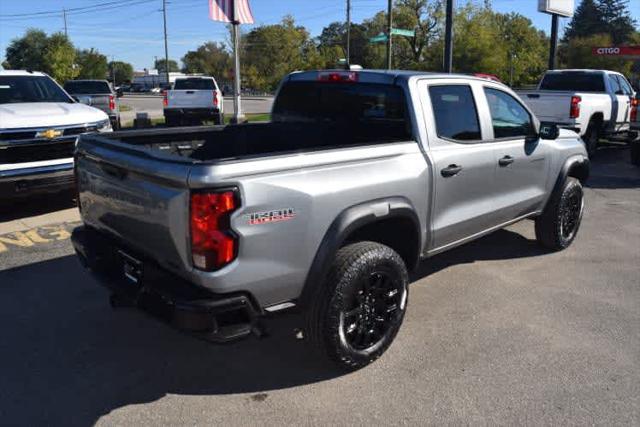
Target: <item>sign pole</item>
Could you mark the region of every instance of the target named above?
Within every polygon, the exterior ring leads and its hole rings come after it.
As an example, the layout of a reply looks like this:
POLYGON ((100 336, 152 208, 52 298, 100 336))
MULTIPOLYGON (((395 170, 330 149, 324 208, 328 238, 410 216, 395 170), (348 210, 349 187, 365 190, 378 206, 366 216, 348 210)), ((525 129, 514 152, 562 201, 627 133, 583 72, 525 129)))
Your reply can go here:
POLYGON ((386 56, 386 67, 389 71, 392 66, 392 33, 391 35, 392 27, 392 0, 388 0, 387 33, 386 56))
POLYGON ((554 70, 556 67, 556 56, 558 40, 558 21, 559 15, 555 14, 552 14, 552 23, 550 41, 550 49, 548 67, 549 70, 554 70))
POLYGON ((233 27, 234 74, 234 114, 231 121, 233 123, 241 123, 246 121, 241 109, 241 100, 240 93, 241 89, 240 74, 240 35, 239 22, 236 18, 237 14, 236 1, 234 0, 233 3, 233 16, 232 23, 233 27))
POLYGON ((444 64, 444 73, 452 73, 453 40, 453 22, 454 0, 446 0, 445 34, 444 64))

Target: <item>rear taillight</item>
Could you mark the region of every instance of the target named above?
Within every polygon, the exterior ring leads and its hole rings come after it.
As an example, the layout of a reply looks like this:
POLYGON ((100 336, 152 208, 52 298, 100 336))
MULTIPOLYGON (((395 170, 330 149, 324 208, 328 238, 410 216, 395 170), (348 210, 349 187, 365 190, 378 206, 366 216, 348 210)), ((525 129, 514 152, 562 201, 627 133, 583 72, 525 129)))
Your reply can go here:
POLYGON ((113 95, 109 95, 109 110, 113 111, 114 110, 116 109, 115 101, 115 97, 113 95))
POLYGON ((213 105, 214 107, 218 107, 219 100, 218 98, 218 94, 216 90, 214 90, 213 93, 213 97, 212 102, 213 100, 213 105))
POLYGON ((570 111, 570 118, 578 118, 580 114, 580 109, 581 97, 579 96, 572 96, 571 98, 570 111))
POLYGON ((318 81, 323 82, 347 83, 358 82, 358 73, 351 71, 343 71, 345 72, 338 71, 333 72, 319 72, 317 78, 318 81))
POLYGON ((631 106, 630 117, 630 121, 633 122, 637 121, 638 108, 640 103, 640 101, 636 98, 631 98, 631 106))
POLYGON ((230 215, 240 206, 236 191, 223 191, 221 192, 202 192, 192 193, 190 204, 190 216, 191 246, 193 265, 200 270, 211 271, 219 269, 233 261, 237 255, 238 247, 238 239, 231 230, 230 221, 230 215))
POLYGON ((163 106, 166 107, 168 106, 168 96, 167 91, 163 91, 163 106))

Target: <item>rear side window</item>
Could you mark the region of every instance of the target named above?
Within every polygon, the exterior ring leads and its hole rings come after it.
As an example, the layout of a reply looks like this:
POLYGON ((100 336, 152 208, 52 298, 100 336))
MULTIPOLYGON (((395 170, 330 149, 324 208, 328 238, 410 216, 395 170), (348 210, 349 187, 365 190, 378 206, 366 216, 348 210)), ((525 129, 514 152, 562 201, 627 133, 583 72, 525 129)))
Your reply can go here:
POLYGON ((476 106, 470 86, 466 85, 444 85, 440 86, 429 86, 429 92, 436 123, 438 137, 461 141, 481 140, 481 134, 476 106))
POLYGON ((215 85, 213 79, 176 79, 174 89, 177 90, 216 90, 215 85))
POLYGON ((111 94, 111 89, 108 83, 103 81, 68 81, 64 86, 64 88, 68 93, 73 94, 111 94))
POLYGON ((615 94, 623 94, 622 88, 621 87, 615 75, 609 75, 608 77, 612 91, 615 94))
POLYGON ((532 123, 530 115, 524 107, 512 96, 500 90, 489 88, 484 89, 491 115, 494 138, 525 137, 531 134, 532 127, 532 123))
POLYGON ((602 73, 584 72, 577 72, 546 73, 540 85, 540 90, 565 91, 594 92, 605 92, 604 80, 602 73))

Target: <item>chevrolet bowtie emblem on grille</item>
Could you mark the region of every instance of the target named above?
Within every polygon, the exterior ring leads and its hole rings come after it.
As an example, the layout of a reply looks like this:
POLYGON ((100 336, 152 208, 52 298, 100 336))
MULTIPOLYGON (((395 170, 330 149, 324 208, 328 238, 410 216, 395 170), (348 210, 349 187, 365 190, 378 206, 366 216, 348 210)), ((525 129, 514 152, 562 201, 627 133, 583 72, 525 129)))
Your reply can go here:
POLYGON ((60 136, 64 133, 60 130, 52 129, 46 129, 48 130, 38 132, 35 137, 43 137, 48 139, 52 139, 60 136))

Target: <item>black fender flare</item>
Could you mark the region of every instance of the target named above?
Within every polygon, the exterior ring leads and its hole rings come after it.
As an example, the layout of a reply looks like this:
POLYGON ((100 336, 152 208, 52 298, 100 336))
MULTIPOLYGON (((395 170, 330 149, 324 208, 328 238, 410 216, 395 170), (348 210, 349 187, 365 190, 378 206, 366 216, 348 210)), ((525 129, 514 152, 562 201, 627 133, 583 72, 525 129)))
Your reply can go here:
POLYGON ((310 302, 315 290, 324 282, 325 275, 330 266, 335 254, 353 232, 364 226, 380 221, 395 218, 403 218, 411 221, 418 237, 418 247, 415 252, 414 259, 407 265, 408 269, 415 267, 419 260, 422 244, 420 222, 413 206, 409 200, 403 197, 391 197, 372 200, 351 206, 343 210, 333 221, 327 230, 319 246, 308 273, 298 302, 303 306, 310 302))
POLYGON ((560 197, 561 191, 567 179, 572 171, 578 171, 581 176, 579 179, 582 184, 586 182, 590 173, 590 161, 588 157, 582 156, 573 156, 565 161, 560 171, 553 188, 550 196, 545 205, 545 209, 555 198, 560 197))

